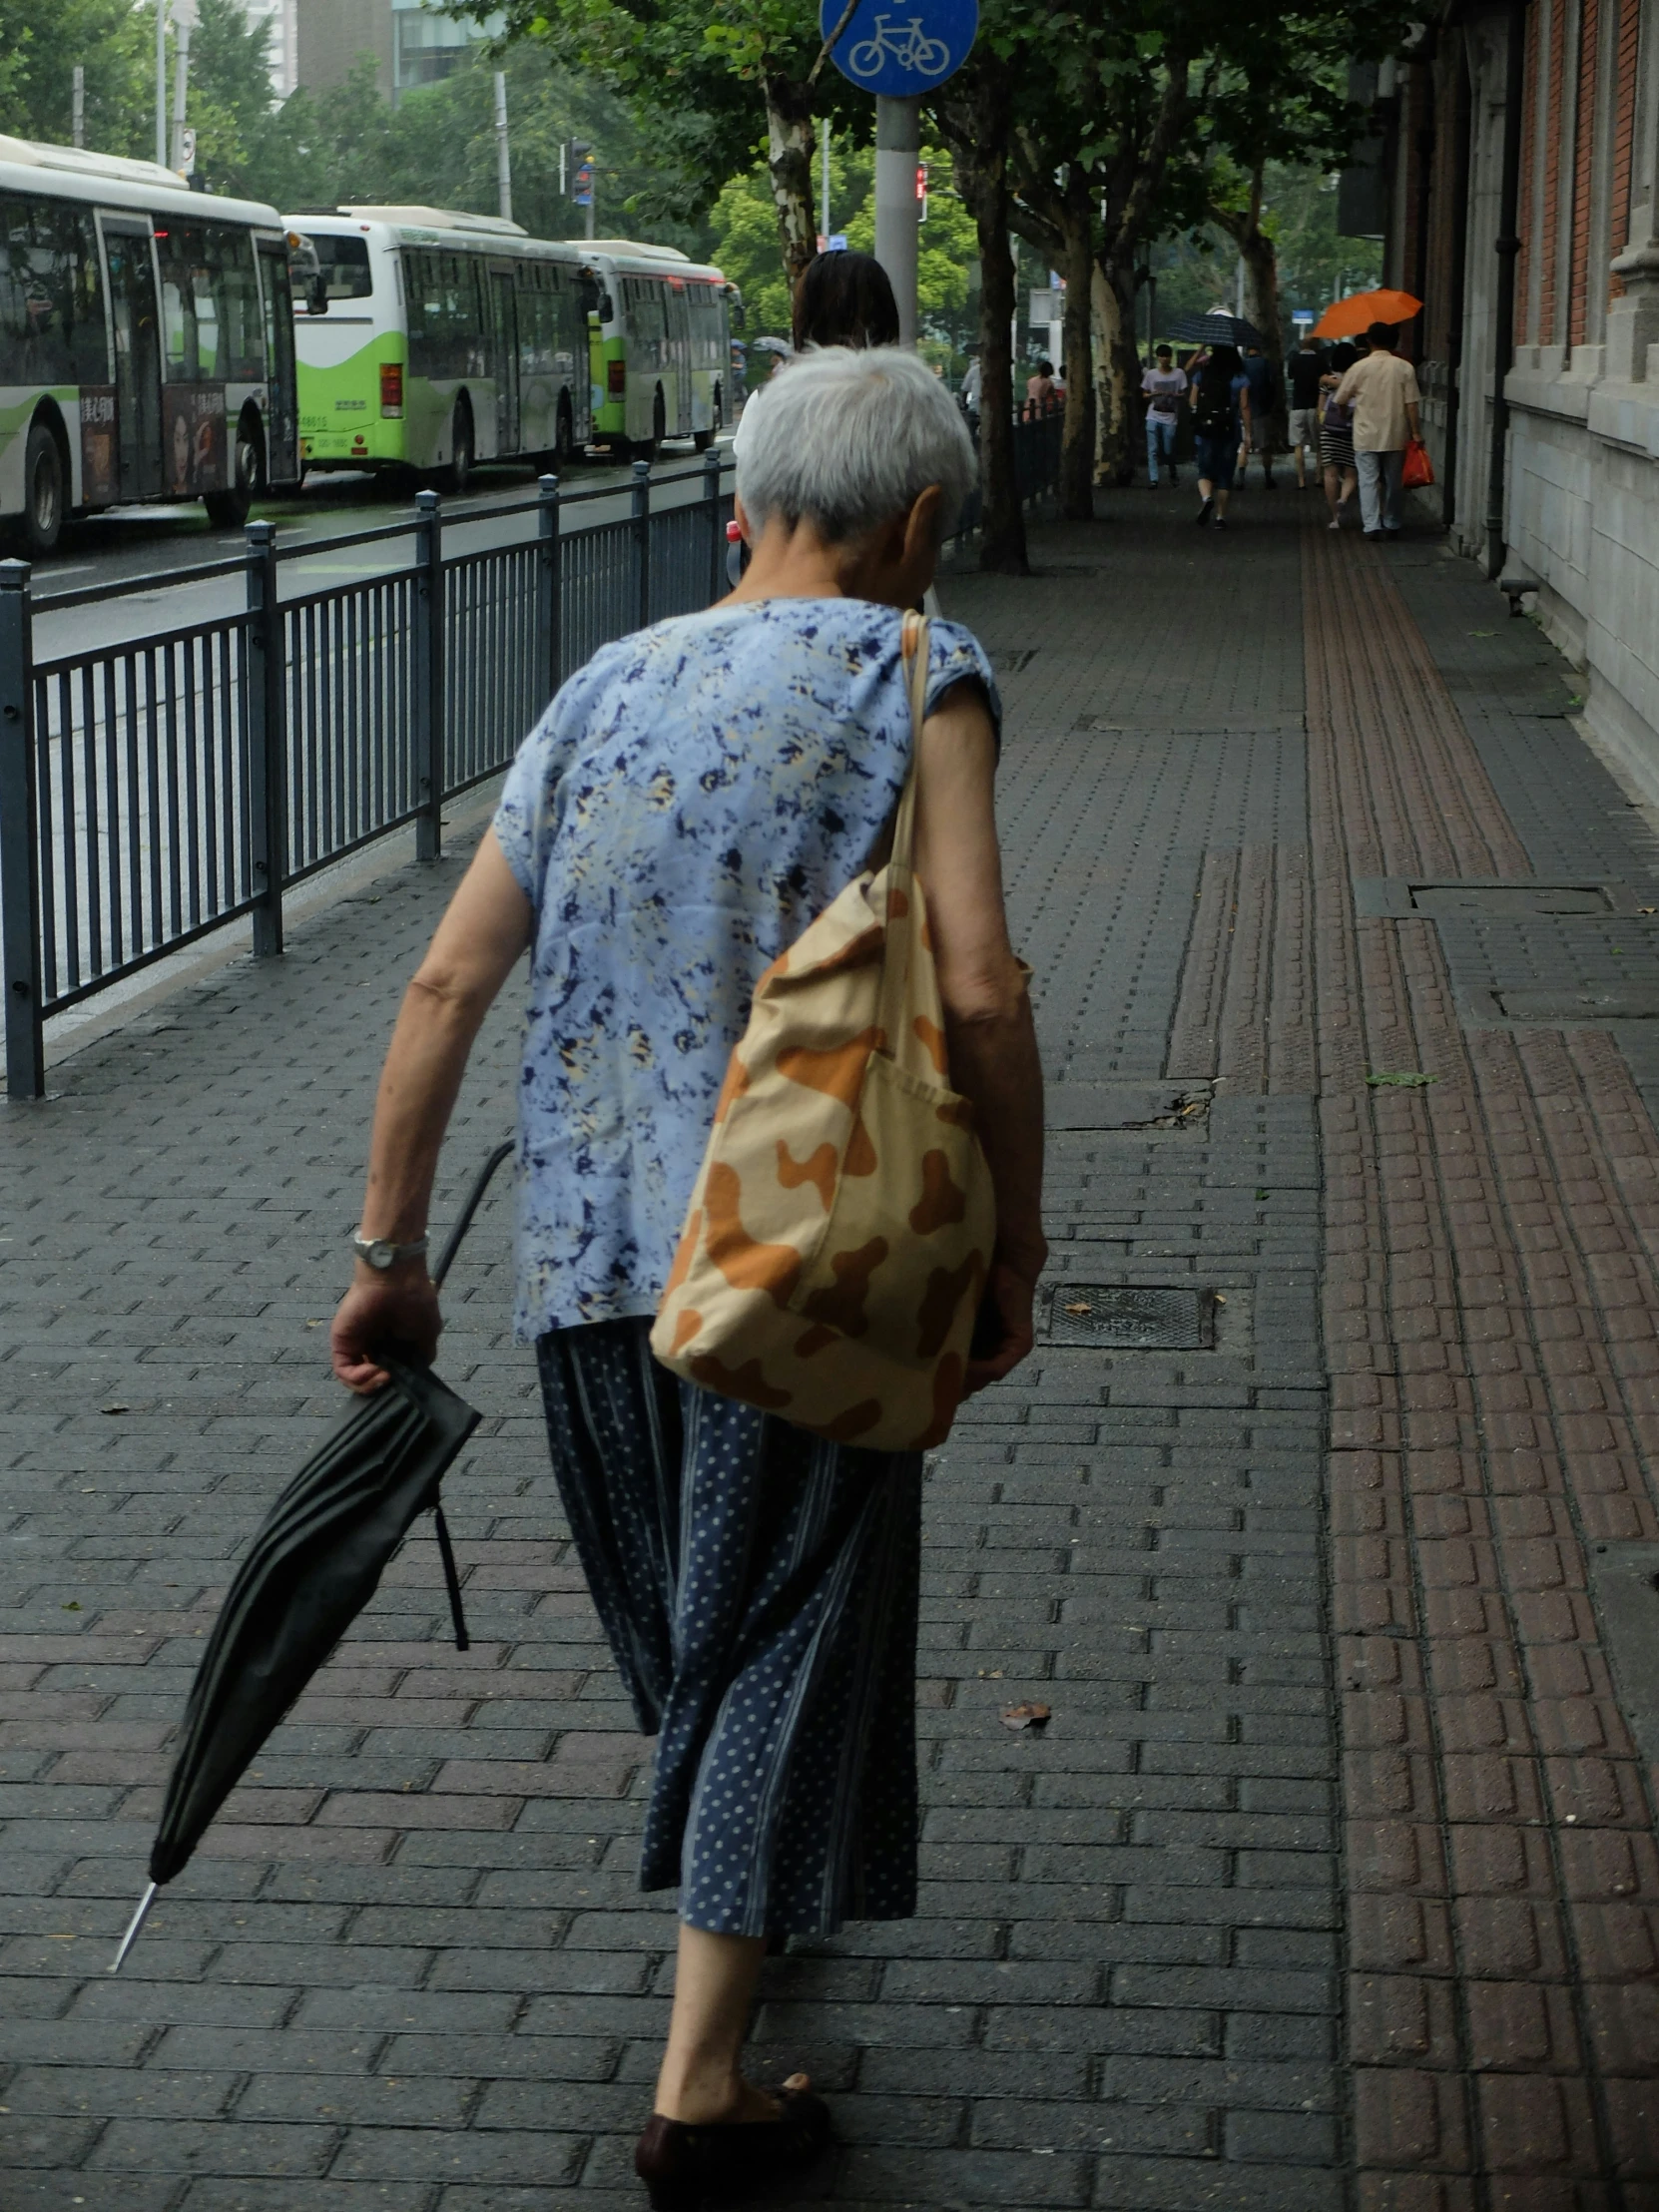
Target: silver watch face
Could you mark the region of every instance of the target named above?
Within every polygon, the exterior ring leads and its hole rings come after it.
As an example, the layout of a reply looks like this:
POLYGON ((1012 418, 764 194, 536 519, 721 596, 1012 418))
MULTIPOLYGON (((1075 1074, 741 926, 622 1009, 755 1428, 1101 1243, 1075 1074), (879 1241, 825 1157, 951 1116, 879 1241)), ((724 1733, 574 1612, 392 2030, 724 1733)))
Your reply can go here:
POLYGON ((387 1270, 393 1263, 395 1255, 395 1247, 389 1240, 377 1239, 369 1241, 366 1257, 370 1265, 381 1271, 387 1270))

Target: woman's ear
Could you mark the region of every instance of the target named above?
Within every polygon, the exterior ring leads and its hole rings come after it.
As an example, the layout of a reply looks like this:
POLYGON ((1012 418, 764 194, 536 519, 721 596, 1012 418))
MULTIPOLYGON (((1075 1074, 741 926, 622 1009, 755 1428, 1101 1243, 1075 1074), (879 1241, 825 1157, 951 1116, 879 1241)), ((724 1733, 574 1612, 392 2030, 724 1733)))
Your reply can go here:
POLYGON ((937 559, 941 544, 942 522, 942 488, 936 484, 925 487, 912 504, 904 523, 903 556, 906 566, 924 560, 930 572, 937 559))

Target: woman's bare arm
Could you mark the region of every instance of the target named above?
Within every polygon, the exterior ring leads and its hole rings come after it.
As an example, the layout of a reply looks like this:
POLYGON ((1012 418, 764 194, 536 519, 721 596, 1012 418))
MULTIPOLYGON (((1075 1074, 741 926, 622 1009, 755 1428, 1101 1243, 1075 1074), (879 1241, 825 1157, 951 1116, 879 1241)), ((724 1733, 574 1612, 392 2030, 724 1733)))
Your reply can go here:
MULTIPOLYGON (((377 1095, 360 1227, 364 1236, 411 1243, 424 1234, 437 1159, 474 1038, 505 978, 530 941, 533 912, 492 831, 487 832, 405 994, 383 1066, 377 1095)), ((360 1392, 379 1388, 388 1378, 371 1356, 378 1345, 404 1343, 430 1359, 442 1324, 425 1259, 401 1263, 381 1273, 357 1260, 353 1280, 333 1319, 331 1345, 334 1374, 347 1387, 360 1392)))
POLYGON ((944 1009, 951 1084, 972 1102, 997 1201, 997 1241, 989 1289, 1003 1333, 995 1353, 969 1364, 967 1387, 974 1390, 1008 1373, 1031 1350, 1033 1291, 1048 1254, 1041 1222, 1043 1143, 1042 1076, 1025 979, 1008 938, 994 813, 995 739, 986 703, 976 684, 953 687, 922 726, 914 866, 924 888, 944 1009))

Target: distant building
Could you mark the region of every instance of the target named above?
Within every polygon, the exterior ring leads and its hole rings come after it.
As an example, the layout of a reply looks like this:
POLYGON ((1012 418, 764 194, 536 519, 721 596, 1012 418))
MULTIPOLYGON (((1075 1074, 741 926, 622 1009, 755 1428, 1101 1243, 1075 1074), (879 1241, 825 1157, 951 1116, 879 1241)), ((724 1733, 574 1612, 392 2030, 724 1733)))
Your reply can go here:
POLYGON ((1440 478, 1432 497, 1460 547, 1541 581, 1537 608, 1548 631, 1584 673, 1588 723, 1659 799, 1659 0, 1444 0, 1413 49, 1380 74, 1378 110, 1385 284, 1405 287, 1426 301, 1408 336, 1424 391, 1424 432, 1440 478))
POLYGON ((407 90, 441 80, 461 61, 470 45, 498 29, 495 18, 485 25, 454 20, 415 0, 246 0, 251 8, 267 4, 290 9, 295 17, 295 82, 314 92, 343 83, 361 53, 373 56, 380 90, 395 103, 407 90))
POLYGON ((296 0, 242 0, 245 12, 252 25, 267 24, 272 28, 269 52, 273 88, 278 97, 285 98, 294 88, 297 81, 296 24, 296 0))

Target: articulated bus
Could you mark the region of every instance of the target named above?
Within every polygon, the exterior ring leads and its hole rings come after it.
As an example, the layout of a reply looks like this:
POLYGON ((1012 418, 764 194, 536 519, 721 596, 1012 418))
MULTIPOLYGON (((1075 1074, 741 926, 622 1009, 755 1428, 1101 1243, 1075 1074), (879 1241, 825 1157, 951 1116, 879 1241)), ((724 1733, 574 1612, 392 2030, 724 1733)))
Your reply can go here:
POLYGON ((279 216, 270 207, 191 192, 173 172, 147 162, 0 137, 0 517, 34 555, 52 550, 66 514, 134 501, 202 498, 217 524, 239 523, 265 486, 297 478, 295 386, 287 246, 279 216))
POLYGON ((437 473, 448 489, 463 488, 474 461, 522 456, 562 467, 591 437, 587 315, 598 294, 578 244, 537 242, 505 219, 430 209, 354 207, 287 218, 301 254, 315 253, 318 278, 295 292, 295 337, 299 363, 301 460, 305 469, 409 469, 437 473))
POLYGON ((741 297, 717 268, 696 265, 673 249, 609 239, 585 244, 586 261, 602 289, 589 323, 595 437, 619 454, 651 452, 666 437, 691 435, 700 451, 737 412, 731 401, 731 325, 742 318, 741 297))

